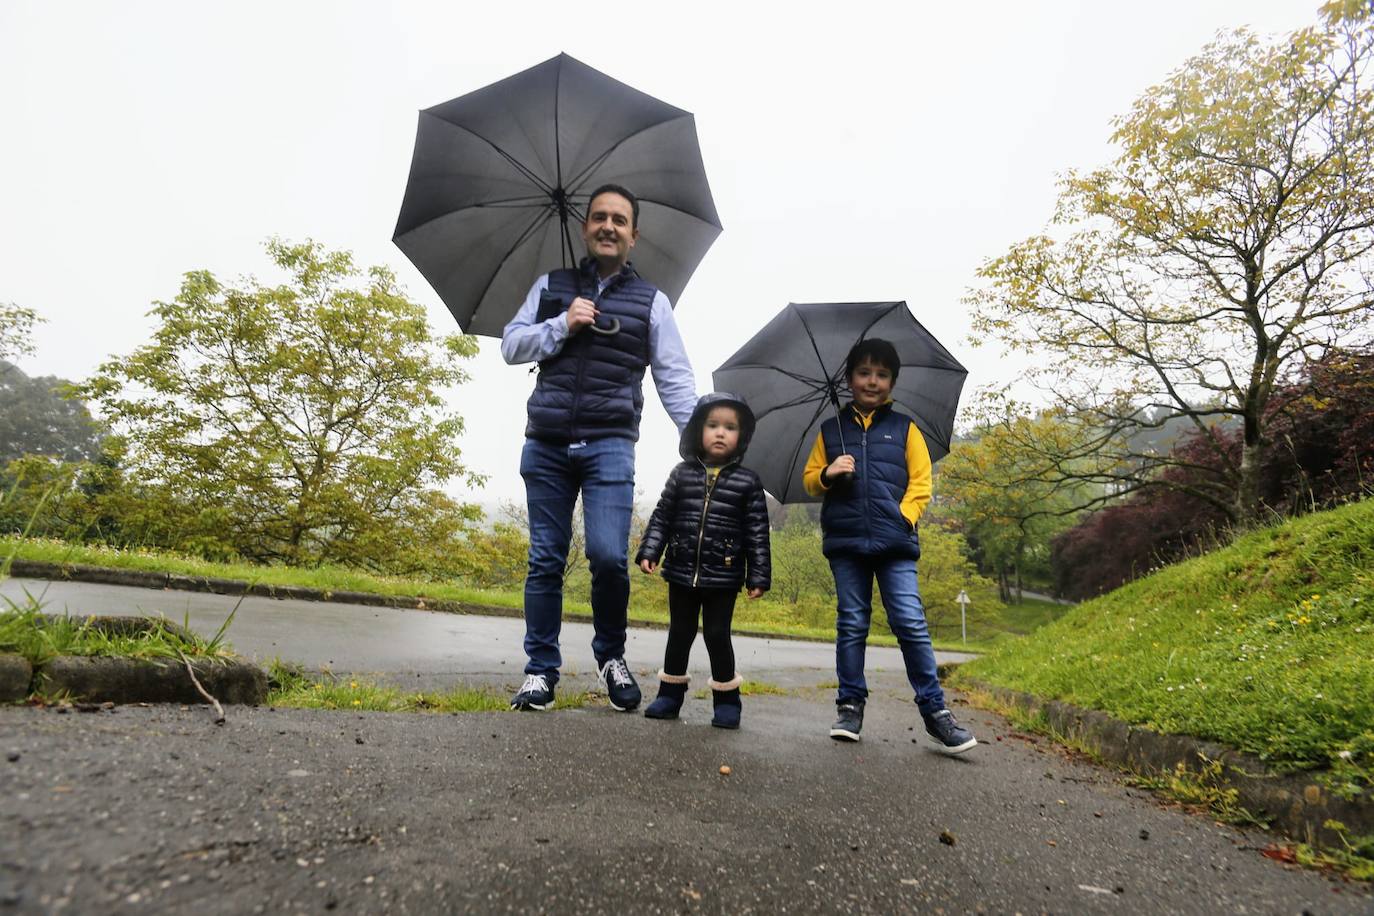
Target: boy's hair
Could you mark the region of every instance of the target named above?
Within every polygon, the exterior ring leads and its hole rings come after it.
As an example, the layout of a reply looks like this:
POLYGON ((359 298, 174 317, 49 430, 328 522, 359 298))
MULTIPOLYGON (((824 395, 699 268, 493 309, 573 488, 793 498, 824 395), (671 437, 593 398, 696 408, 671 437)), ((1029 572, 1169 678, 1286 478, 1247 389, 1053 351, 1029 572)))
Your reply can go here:
POLYGON ((894 345, 887 340, 879 338, 865 338, 859 340, 851 349, 846 357, 845 372, 846 380, 851 379, 857 367, 866 360, 889 370, 895 385, 900 369, 900 358, 894 345))
POLYGON ((590 215, 591 204, 596 198, 604 193, 613 193, 623 197, 630 202, 632 209, 632 229, 637 228, 640 209, 640 204, 638 199, 633 193, 623 186, 617 184, 609 183, 600 186, 593 191, 588 199, 588 215, 590 215))

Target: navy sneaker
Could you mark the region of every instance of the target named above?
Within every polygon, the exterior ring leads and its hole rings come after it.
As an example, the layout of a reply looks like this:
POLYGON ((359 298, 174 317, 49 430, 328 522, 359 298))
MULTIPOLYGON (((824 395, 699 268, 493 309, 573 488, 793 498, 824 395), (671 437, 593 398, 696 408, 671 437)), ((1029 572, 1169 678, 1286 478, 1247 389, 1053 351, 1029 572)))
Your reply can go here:
POLYGON ((539 674, 528 674, 521 688, 513 697, 511 701, 511 710, 546 710, 554 704, 554 687, 549 684, 547 676, 539 674))
POLYGON ((972 733, 959 724, 950 710, 943 709, 929 716, 923 714, 926 732, 935 748, 948 755, 956 755, 967 751, 978 744, 972 733))
POLYGON ((623 658, 612 658, 599 668, 598 676, 605 688, 610 705, 618 711, 630 711, 636 708, 641 701, 641 691, 623 658))
POLYGON ((852 742, 860 742, 860 733, 862 728, 864 711, 864 701, 849 700, 838 702, 837 707, 838 716, 835 723, 831 728, 829 734, 833 739, 852 742))

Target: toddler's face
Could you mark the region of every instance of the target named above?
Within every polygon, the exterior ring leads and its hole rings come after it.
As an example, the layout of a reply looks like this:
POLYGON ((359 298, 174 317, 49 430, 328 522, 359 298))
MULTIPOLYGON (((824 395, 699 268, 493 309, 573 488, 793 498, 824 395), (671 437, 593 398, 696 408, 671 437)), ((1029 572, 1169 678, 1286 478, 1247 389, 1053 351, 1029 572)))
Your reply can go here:
POLYGON ((740 435, 740 422, 735 408, 724 406, 711 408, 704 422, 702 437, 702 455, 708 460, 723 460, 733 454, 738 444, 740 435))

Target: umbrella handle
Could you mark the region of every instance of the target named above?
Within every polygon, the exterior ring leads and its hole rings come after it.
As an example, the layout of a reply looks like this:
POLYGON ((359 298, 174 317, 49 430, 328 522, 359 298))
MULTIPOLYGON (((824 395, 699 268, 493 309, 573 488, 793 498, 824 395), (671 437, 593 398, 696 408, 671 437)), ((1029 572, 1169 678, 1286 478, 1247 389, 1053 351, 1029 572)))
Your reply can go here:
POLYGON ((617 334, 620 330, 620 322, 618 318, 612 317, 609 326, 604 328, 594 323, 588 326, 589 330, 602 335, 609 336, 617 334))

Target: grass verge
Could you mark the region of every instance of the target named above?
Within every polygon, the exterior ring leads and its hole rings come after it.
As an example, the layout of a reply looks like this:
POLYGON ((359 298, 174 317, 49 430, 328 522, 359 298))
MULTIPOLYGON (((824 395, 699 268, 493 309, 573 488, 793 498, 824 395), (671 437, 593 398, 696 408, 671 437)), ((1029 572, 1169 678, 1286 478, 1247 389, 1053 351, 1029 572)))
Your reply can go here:
POLYGON ((178 660, 183 656, 190 658, 231 658, 234 653, 223 639, 224 628, 214 638, 206 639, 183 628, 173 627, 163 618, 149 618, 147 628, 137 632, 114 632, 106 630, 86 618, 43 615, 36 601, 23 604, 9 602, 9 607, 0 611, 0 652, 21 654, 36 668, 57 655, 104 656, 178 660))
POLYGON ((1253 532, 1228 547, 1169 568, 1070 610, 1056 621, 959 668, 951 680, 972 679, 1107 712, 1123 721, 1157 730, 1215 740, 1255 755, 1279 772, 1324 768, 1323 782, 1336 794, 1353 799, 1374 791, 1374 533, 1374 501, 1368 500, 1253 532))
MULTIPOLYGON (((445 692, 410 692, 356 678, 312 677, 297 667, 277 662, 270 665, 269 674, 272 686, 266 702, 270 706, 289 708, 389 712, 465 713, 470 712, 510 712, 509 695, 492 689, 460 688, 445 692)), ((593 700, 594 693, 559 693, 554 709, 581 708, 593 700)))

